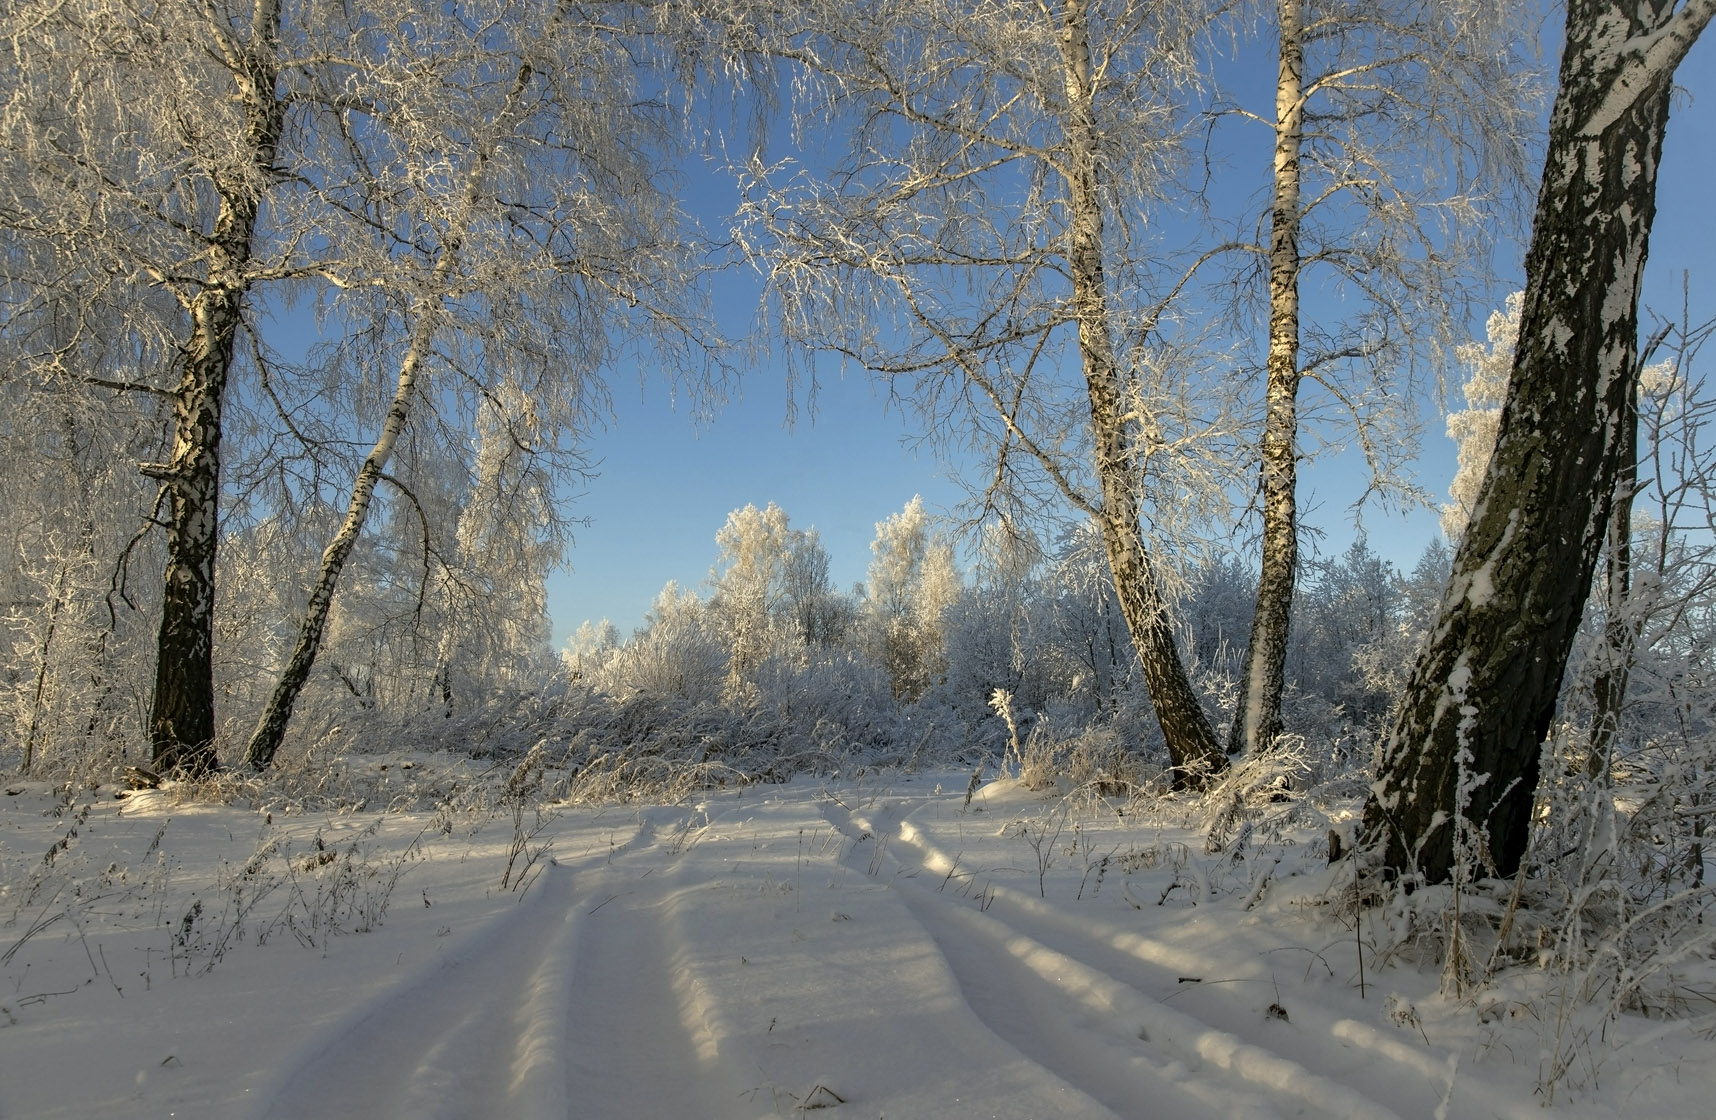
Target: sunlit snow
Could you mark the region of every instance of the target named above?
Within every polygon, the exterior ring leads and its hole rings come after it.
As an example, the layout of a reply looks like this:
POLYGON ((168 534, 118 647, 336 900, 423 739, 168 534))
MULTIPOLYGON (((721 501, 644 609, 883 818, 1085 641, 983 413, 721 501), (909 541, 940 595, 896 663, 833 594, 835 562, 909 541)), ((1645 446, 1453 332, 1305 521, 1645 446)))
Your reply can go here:
MULTIPOLYGON (((174 790, 119 797, 105 787, 62 800, 44 783, 14 784, 0 804, 5 874, 0 1012, 0 1117, 791 1117, 826 1108, 831 1117, 1543 1117, 1544 1054, 1571 1041, 1578 1067, 1557 1083, 1554 1116, 1699 1116, 1716 1090, 1713 1044, 1690 1028, 1627 1015, 1605 1025, 1594 1010, 1558 1018, 1555 979, 1531 969, 1464 1000, 1439 997, 1435 946, 1411 942, 1411 907, 1435 905, 1432 891, 1353 918, 1344 863, 1329 867, 1321 834, 1285 819, 1213 852, 1184 804, 1111 801, 990 779, 966 802, 969 773, 883 774, 713 791, 682 805, 548 807, 543 830, 525 813, 469 810, 309 813, 177 803, 174 790)), ((454 763, 425 755, 348 761, 403 797, 431 791, 454 763)))

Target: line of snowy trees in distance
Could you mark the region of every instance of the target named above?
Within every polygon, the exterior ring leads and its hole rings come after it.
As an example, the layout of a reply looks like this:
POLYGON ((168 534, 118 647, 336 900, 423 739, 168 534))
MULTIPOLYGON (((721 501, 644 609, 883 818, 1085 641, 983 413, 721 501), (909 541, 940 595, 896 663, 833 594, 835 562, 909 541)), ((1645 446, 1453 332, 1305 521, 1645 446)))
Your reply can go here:
MULTIPOLYGON (((715 398, 737 358, 708 315, 709 275, 741 261, 761 271, 766 335, 798 360, 833 353, 884 380, 928 436, 973 463, 973 510, 1014 542, 1074 525, 1042 558, 999 550, 991 597, 1019 596, 1014 628, 1070 594, 1040 573, 1084 556, 1088 676, 1054 694, 1121 717, 1147 700, 1149 719, 1113 732, 1130 758, 1159 741, 1170 785, 1195 791, 1319 728, 1288 718, 1294 646, 1316 632, 1297 494, 1297 465, 1319 442, 1360 448, 1377 489, 1401 492, 1409 387, 1452 355, 1497 231, 1532 219, 1518 327, 1489 452, 1418 654, 1401 680, 1364 813, 1365 846, 1389 872, 1443 881, 1477 864, 1503 877, 1522 868, 1573 665, 1595 665, 1580 757, 1605 781, 1649 644, 1698 652, 1702 582, 1664 616, 1654 604, 1693 547, 1680 520, 1706 493, 1694 435, 1701 402, 1646 374, 1637 303, 1674 73, 1716 11, 1716 0, 1570 0, 1539 182, 1527 6, 1455 0, 1288 0, 1163 4, 1148 0, 691 0, 670 4, 283 0, 19 0, 0 15, 12 59, 0 95, 0 366, 10 487, 0 514, 13 540, 4 680, 20 763, 137 761, 196 777, 235 762, 265 772, 289 735, 314 742, 336 710, 474 712, 543 673, 541 576, 564 547, 582 434, 606 414, 607 373, 636 355, 699 398, 715 398), (721 151, 742 195, 731 229, 701 231, 676 196, 677 160, 721 151), (1193 624, 1200 572, 1251 584, 1226 673, 1193 624), (302 358, 274 347, 268 317, 290 307, 312 311, 323 342, 302 358), (1256 532, 1255 569, 1200 547, 1256 532), (1659 543, 1631 509, 1655 493, 1659 543), (791 150, 769 149, 776 113, 792 122, 791 150), (1596 619, 1603 638, 1582 661, 1580 637, 1596 619)), ((817 556, 776 511, 728 527, 711 599, 664 598, 649 629, 596 674, 665 642, 659 666, 787 729, 764 674, 789 671, 782 633, 873 667, 889 704, 923 706, 989 638, 967 637, 946 548, 906 510, 860 602, 815 592, 817 556)), ((1038 696, 983 671, 984 704, 1013 729, 1038 696)), ((1334 682, 1300 693, 1378 719, 1334 682)), ((1683 358, 1697 350, 1689 320, 1674 340, 1683 358)))
MULTIPOLYGON (((1092 526, 1068 526, 1050 547, 992 526, 979 540, 973 571, 960 571, 948 532, 916 500, 877 526, 868 580, 845 591, 829 584, 829 560, 815 529, 795 529, 779 506, 734 510, 715 540, 720 554, 701 595, 669 583, 642 626, 625 640, 608 622, 583 624, 560 655, 571 679, 614 698, 653 693, 694 705, 836 707, 850 702, 866 712, 865 732, 909 717, 944 738, 936 746, 992 753, 1009 739, 995 693, 1005 692, 1017 733, 1069 737, 1101 725, 1130 744, 1127 771, 1141 777, 1167 768, 1136 657, 1092 526)), ((1433 542, 1410 575, 1403 575, 1359 539, 1339 556, 1310 561, 1289 661, 1289 702, 1296 724, 1356 755, 1389 712, 1404 669, 1434 607, 1450 554, 1433 542)), ((1177 639, 1212 710, 1231 709, 1256 573, 1231 553, 1187 568, 1173 583, 1177 639)))

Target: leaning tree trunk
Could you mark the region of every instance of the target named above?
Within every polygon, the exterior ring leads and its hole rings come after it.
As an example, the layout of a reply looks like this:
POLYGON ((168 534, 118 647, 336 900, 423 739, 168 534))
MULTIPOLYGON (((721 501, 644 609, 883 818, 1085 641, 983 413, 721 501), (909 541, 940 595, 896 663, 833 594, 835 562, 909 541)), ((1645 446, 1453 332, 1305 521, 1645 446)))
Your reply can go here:
POLYGON ((297 698, 306 683, 319 650, 339 578, 368 518, 374 495, 408 417, 421 363, 431 344, 438 322, 439 299, 423 309, 401 367, 393 396, 380 433, 355 478, 346 518, 326 549, 301 622, 298 640, 253 732, 246 751, 245 764, 257 770, 267 769, 282 742, 297 698))
POLYGON ((1302 0, 1278 0, 1278 21, 1280 34, 1274 156, 1274 195, 1271 219, 1269 345, 1266 366, 1266 407, 1260 454, 1263 530, 1259 581, 1253 618, 1228 748, 1230 755, 1267 749, 1283 731, 1281 704, 1298 558, 1296 496, 1299 317, 1301 150, 1304 112, 1303 74, 1304 56, 1302 0))
POLYGON ((1716 10, 1716 0, 1690 0, 1676 13, 1673 0, 1570 0, 1558 96, 1552 113, 1542 185, 1526 267, 1526 293, 1514 365, 1493 454, 1425 649, 1413 668, 1363 816, 1366 839, 1390 870, 1439 882, 1452 878, 1468 852, 1503 876, 1521 869, 1539 773, 1540 748, 1554 712, 1560 682, 1602 544, 1627 440, 1628 402, 1637 372, 1637 300, 1655 206, 1655 180, 1674 70, 1716 10))
POLYGON ((1637 490, 1637 453, 1638 387, 1635 375, 1627 401, 1627 414, 1622 423, 1622 447, 1607 537, 1604 582, 1605 625, 1603 643, 1597 655, 1602 660, 1592 683, 1592 713, 1586 774, 1596 780, 1609 773, 1611 747, 1619 727, 1641 626, 1632 598, 1632 506, 1637 490))
POLYGON ((1152 703, 1167 745, 1176 785, 1199 784, 1225 765, 1225 756, 1193 690, 1174 643, 1168 612, 1142 532, 1134 468, 1136 458, 1127 420, 1124 387, 1109 323, 1108 294, 1103 265, 1103 218, 1089 43, 1082 3, 1067 0, 1061 41, 1068 99, 1065 169, 1070 217, 1068 258, 1079 343, 1090 406, 1096 469, 1102 493, 1100 524, 1103 541, 1122 612, 1136 647, 1152 703))
POLYGON ((247 120, 242 148, 249 162, 214 176, 221 203, 208 247, 208 270, 202 290, 189 302, 192 333, 182 352, 182 375, 173 395, 175 428, 172 458, 166 464, 147 464, 143 470, 165 484, 167 512, 167 555, 150 728, 154 769, 199 776, 217 768, 212 654, 223 400, 234 352, 263 183, 272 173, 286 113, 275 92, 276 72, 269 51, 278 38, 280 0, 259 0, 249 52, 235 61, 234 75, 247 120))
POLYGON ((344 522, 326 549, 301 622, 298 641, 255 727, 246 751, 245 765, 258 770, 268 768, 281 745, 296 701, 314 665, 343 568, 367 521, 374 494, 408 418, 422 361, 429 352, 442 317, 450 277, 459 264, 464 238, 473 218, 495 142, 512 125, 533 72, 529 64, 520 67, 501 111, 496 115, 487 140, 475 153, 466 179, 464 195, 433 268, 428 291, 417 308, 418 319, 400 366, 396 387, 379 436, 357 474, 344 522))

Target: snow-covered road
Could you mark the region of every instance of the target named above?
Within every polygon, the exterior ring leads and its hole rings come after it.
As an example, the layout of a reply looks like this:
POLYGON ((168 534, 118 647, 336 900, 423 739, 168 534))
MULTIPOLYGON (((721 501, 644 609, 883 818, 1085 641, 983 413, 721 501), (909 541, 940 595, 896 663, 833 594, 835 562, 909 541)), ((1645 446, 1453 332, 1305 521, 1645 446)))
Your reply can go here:
MULTIPOLYGON (((498 888, 512 821, 496 817, 480 832, 424 845, 381 929, 323 939, 317 954, 253 936, 205 974, 127 985, 87 982, 33 1004, 11 995, 0 1031, 0 1117, 173 1115, 283 1118, 750 1118, 783 1116, 912 1117, 1537 1117, 1539 1009, 1483 1016, 1437 997, 1432 969, 1374 969, 1362 997, 1356 973, 1361 940, 1319 901, 1329 874, 1302 844, 1278 842, 1212 856, 1180 829, 1064 805, 1006 782, 986 786, 968 807, 958 777, 885 779, 882 788, 801 784, 716 793, 694 806, 564 811, 533 843, 549 843, 522 894, 498 888), (80 1079, 77 1061, 101 1068, 80 1079)), ((1602 1115, 1621 1093, 1658 1116, 1695 1115, 1696 1084, 1667 1085, 1662 1070, 1712 1046, 1687 1036, 1685 1053, 1634 1055, 1604 1068, 1608 1091, 1563 1096, 1571 1115, 1602 1115)), ((8 988, 21 994, 85 959, 82 941, 40 933, 9 963, 8 988)), ((236 828, 215 809, 167 826, 160 846, 182 862, 236 828)), ((149 946, 134 927, 87 921, 85 939, 111 962, 149 946)), ((123 852, 166 818, 135 805, 97 830, 123 852)), ((315 826, 340 851, 336 819, 315 826)))

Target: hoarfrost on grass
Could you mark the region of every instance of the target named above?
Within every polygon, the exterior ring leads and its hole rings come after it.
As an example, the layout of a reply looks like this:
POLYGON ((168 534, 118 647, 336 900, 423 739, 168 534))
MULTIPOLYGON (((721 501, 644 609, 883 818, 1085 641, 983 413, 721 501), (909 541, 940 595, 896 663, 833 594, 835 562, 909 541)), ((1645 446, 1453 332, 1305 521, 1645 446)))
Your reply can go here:
MULTIPOLYGON (((357 1117, 416 1107, 472 1115, 792 1115, 818 1104, 888 1115, 1265 1117, 1296 1106, 1347 1116, 1533 1115, 1556 977, 1530 968, 1506 972, 1475 1004, 1437 996, 1435 950, 1446 889, 1423 890, 1380 912, 1353 908, 1348 863, 1328 864, 1323 832, 1356 812, 1356 802, 1298 803, 1256 794, 1244 826, 1210 854, 1200 802, 1112 796, 1054 775, 1036 790, 1011 777, 971 786, 967 771, 877 771, 853 782, 812 779, 703 792, 690 804, 546 805, 541 869, 520 892, 500 886, 520 823, 498 798, 463 797, 468 809, 413 809, 387 814, 249 808, 188 799, 177 788, 116 800, 104 789, 60 799, 46 783, 25 783, 0 804, 11 943, 0 968, 0 1103, 10 1115, 97 1118, 149 1114, 357 1117), (336 883, 354 900, 391 892, 378 922, 333 921, 319 937, 260 936, 275 900, 326 898, 336 883), (28 906, 16 894, 52 847, 59 847, 28 906), (271 878, 282 880, 264 904, 233 910, 271 878)), ((1557 1116, 1694 1115, 1716 1090, 1711 1040, 1621 1011, 1605 1029, 1625 1050, 1598 1045, 1601 1009, 1576 1010, 1578 1058, 1602 1073, 1557 1098, 1557 1116)), ((406 754, 339 759, 346 774, 447 773, 457 760, 406 754)), ((1502 914, 1502 903, 1476 893, 1466 920, 1502 914)), ((1712 979, 1684 960, 1684 987, 1701 991, 1712 979)))

